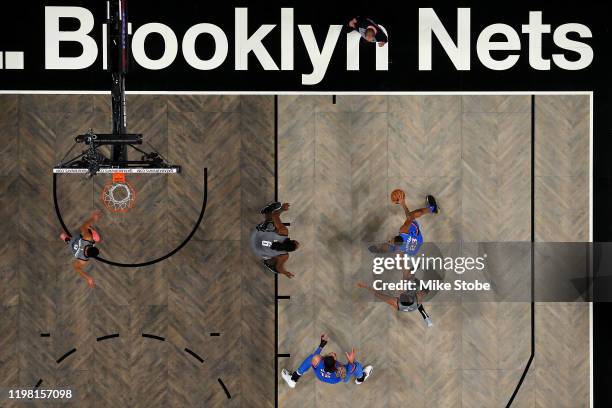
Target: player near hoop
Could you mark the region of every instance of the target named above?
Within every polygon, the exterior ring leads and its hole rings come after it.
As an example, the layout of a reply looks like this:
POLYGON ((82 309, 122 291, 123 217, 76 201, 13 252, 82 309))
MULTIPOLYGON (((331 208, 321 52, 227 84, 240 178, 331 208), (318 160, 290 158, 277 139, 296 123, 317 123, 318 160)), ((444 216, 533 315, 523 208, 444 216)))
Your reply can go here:
POLYGON ((88 262, 89 258, 98 256, 99 252, 95 245, 100 241, 100 236, 93 225, 98 222, 102 216, 101 212, 96 209, 90 216, 81 226, 79 230, 79 234, 75 236, 70 235, 65 232, 61 233, 60 237, 70 248, 74 257, 73 267, 76 272, 85 279, 90 288, 94 288, 94 282, 93 278, 85 273, 84 269, 88 262))
POLYGON ((398 234, 392 239, 381 245, 373 245, 369 247, 370 251, 376 253, 384 253, 403 252, 411 256, 417 255, 422 245, 423 241, 422 231, 416 219, 427 214, 439 214, 439 209, 435 199, 432 195, 426 195, 426 207, 411 211, 406 204, 404 191, 397 189, 391 193, 391 201, 395 204, 400 205, 404 211, 406 219, 400 228, 398 234))
POLYGON ((284 275, 291 279, 294 275, 285 268, 285 264, 289 258, 289 253, 295 251, 299 246, 298 242, 289 238, 289 232, 287 226, 280 220, 280 214, 289 209, 290 203, 271 202, 261 209, 260 213, 265 216, 265 221, 257 225, 251 234, 250 241, 253 252, 262 260, 262 264, 269 270, 275 273, 284 275))
POLYGON ((371 374, 374 368, 370 365, 363 367, 356 359, 356 352, 353 347, 350 353, 345 353, 348 362, 345 364, 338 362, 336 354, 332 352, 325 355, 321 355, 322 350, 330 339, 326 334, 322 334, 320 338, 320 344, 313 354, 309 355, 292 374, 286 369, 282 369, 281 376, 290 388, 295 388, 298 381, 311 367, 317 379, 325 383, 334 384, 350 381, 351 377, 355 377, 355 383, 359 385, 363 383, 371 374))

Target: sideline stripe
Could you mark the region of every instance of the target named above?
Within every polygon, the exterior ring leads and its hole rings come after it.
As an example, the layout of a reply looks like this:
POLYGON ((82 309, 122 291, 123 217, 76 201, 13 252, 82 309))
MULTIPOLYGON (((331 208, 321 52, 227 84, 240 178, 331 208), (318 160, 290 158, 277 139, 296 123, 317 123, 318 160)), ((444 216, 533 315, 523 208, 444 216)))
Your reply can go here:
MULTIPOLYGON (((278 333, 279 329, 278 324, 278 274, 274 274, 274 294, 275 298, 274 305, 275 325, 274 340, 275 347, 274 354, 274 381, 275 403, 275 407, 278 408, 278 382, 277 378, 278 368, 278 333)), ((278 123, 278 95, 274 95, 274 100, 274 197, 275 201, 278 201, 278 123)), ((223 384, 219 378, 219 382, 223 385, 223 384)), ((229 394, 226 389, 229 399, 229 394)))
POLYGON ((510 407, 519 391, 529 370, 535 354, 535 284, 534 280, 535 258, 535 185, 535 95, 531 95, 531 100, 531 351, 529 359, 518 383, 506 407, 510 407))

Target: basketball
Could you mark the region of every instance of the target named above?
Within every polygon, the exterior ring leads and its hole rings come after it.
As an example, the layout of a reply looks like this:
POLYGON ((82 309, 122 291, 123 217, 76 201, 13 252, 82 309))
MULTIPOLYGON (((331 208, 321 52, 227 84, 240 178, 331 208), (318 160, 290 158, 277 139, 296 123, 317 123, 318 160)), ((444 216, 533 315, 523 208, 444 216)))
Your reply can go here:
POLYGON ((405 194, 403 190, 399 189, 396 189, 391 192, 391 196, 390 197, 392 202, 397 204, 398 203, 405 198, 405 194))

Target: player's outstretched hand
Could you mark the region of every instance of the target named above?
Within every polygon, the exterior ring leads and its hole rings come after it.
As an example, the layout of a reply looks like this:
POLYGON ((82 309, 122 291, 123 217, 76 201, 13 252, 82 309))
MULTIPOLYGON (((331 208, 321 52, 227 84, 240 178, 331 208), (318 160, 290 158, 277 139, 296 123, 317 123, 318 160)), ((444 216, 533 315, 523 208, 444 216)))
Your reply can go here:
POLYGON ((102 218, 102 212, 99 210, 94 210, 91 215, 91 219, 92 219, 94 223, 98 221, 102 218))
POLYGON ((291 278, 290 279, 294 277, 295 275, 292 273, 288 271, 284 274, 287 278, 291 278))
POLYGON ((352 348, 351 353, 346 352, 345 354, 349 363, 353 364, 355 360, 356 355, 356 351, 355 348, 352 348))
POLYGON ((320 339, 320 343, 319 347, 323 349, 328 342, 329 340, 329 337, 324 333, 322 333, 320 339))
POLYGON ((85 278, 87 279, 87 283, 89 288, 94 288, 94 279, 90 277, 87 277, 89 278, 85 278))
POLYGON ((283 203, 281 207, 281 210, 284 211, 288 211, 290 207, 290 203, 283 203))
POLYGON ((367 284, 361 281, 357 282, 356 286, 359 288, 367 288, 368 286, 367 284))

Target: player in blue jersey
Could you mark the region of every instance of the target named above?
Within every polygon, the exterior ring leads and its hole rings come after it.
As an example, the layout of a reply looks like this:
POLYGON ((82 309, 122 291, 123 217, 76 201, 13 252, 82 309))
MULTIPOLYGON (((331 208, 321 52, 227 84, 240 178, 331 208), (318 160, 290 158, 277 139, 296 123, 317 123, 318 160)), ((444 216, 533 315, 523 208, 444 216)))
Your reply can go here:
POLYGON ((426 195, 426 207, 410 211, 405 202, 405 197, 402 192, 402 198, 394 202, 403 208, 406 218, 399 230, 399 234, 387 242, 381 245, 374 245, 369 247, 370 251, 376 253, 402 252, 412 256, 417 254, 423 243, 423 238, 421 229, 416 219, 427 214, 435 214, 439 213, 439 209, 435 199, 432 195, 426 195))
POLYGON ((359 385, 363 383, 371 374, 373 369, 371 365, 364 367, 355 359, 356 353, 354 347, 350 353, 345 353, 348 362, 345 364, 339 362, 335 353, 329 353, 321 356, 321 352, 329 340, 328 336, 322 334, 320 340, 320 344, 313 354, 309 355, 293 373, 283 368, 281 375, 283 379, 291 388, 295 388, 298 381, 311 367, 316 376, 320 381, 331 384, 350 381, 351 377, 355 377, 355 383, 359 385))

